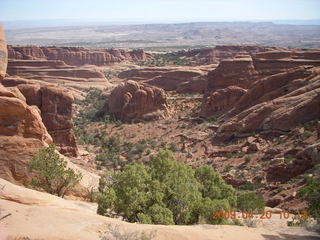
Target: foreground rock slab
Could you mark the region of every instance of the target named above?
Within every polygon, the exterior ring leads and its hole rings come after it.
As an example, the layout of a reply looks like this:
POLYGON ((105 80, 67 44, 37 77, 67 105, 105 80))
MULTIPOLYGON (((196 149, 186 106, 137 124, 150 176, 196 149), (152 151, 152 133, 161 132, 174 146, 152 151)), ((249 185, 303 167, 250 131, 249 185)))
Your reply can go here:
POLYGON ((95 214, 95 205, 90 203, 66 200, 58 197, 17 186, 4 180, 0 179, 0 185, 2 189, 0 193, 1 216, 6 215, 10 213, 11 215, 1 220, 0 239, 19 239, 23 238, 34 239, 43 239, 50 240, 57 239, 80 240, 101 239, 100 236, 110 228, 118 226, 121 231, 129 232, 155 232, 155 240, 165 240, 169 239, 180 240, 198 240, 221 239, 229 240, 238 239, 243 240, 288 239, 316 239, 316 235, 299 228, 290 228, 272 224, 273 231, 269 227, 261 228, 251 228, 227 225, 223 226, 204 225, 186 226, 173 226, 153 225, 133 224, 124 222, 117 219, 106 218, 95 214))

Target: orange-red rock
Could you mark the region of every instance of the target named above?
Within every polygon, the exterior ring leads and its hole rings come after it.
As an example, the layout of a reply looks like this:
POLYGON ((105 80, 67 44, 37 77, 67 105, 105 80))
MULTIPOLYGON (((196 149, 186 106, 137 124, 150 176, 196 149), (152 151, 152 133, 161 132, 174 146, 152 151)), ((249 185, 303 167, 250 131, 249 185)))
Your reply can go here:
POLYGON ((87 64, 96 65, 100 66, 118 62, 127 61, 144 61, 153 57, 142 50, 135 50, 129 51, 113 49, 91 50, 79 47, 48 47, 26 46, 12 46, 8 45, 8 51, 9 59, 26 60, 59 60, 64 62, 69 65, 74 65, 78 66, 87 64))
POLYGON ((319 118, 320 114, 320 68, 299 68, 291 71, 286 74, 279 74, 271 77, 265 78, 256 83, 252 89, 245 94, 239 102, 245 105, 244 107, 239 104, 239 110, 234 117, 230 118, 227 122, 220 127, 220 132, 230 132, 241 133, 246 132, 275 130, 288 131, 299 124, 319 118), (278 83, 272 86, 273 81, 278 83))
POLYGON ((143 67, 139 68, 133 69, 121 72, 117 77, 127 80, 133 80, 145 83, 154 86, 159 87, 167 91, 176 91, 179 93, 203 93, 207 85, 206 72, 199 69, 187 67, 143 67))
POLYGON ((111 93, 109 97, 106 105, 106 109, 109 113, 113 114, 122 121, 129 122, 139 120, 150 120, 157 119, 164 116, 168 114, 168 110, 166 102, 166 96, 164 90, 156 87, 144 85, 130 80, 117 86, 111 93))
POLYGON ((240 98, 247 92, 245 89, 235 86, 229 86, 229 87, 217 90, 211 95, 207 98, 204 99, 201 110, 200 115, 204 117, 209 116, 211 116, 215 114, 220 114, 229 110, 236 105, 240 98))

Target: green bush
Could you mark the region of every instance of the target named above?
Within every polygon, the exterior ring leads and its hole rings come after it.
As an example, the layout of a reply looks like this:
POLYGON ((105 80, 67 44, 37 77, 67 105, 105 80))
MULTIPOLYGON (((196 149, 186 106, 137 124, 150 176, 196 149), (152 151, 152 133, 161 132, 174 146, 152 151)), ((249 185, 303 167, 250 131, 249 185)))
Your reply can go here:
POLYGON ((200 219, 204 219, 209 223, 221 224, 226 221, 211 221, 212 211, 217 210, 230 210, 230 206, 235 205, 236 199, 235 191, 231 186, 226 184, 223 180, 211 167, 207 166, 200 167, 195 171, 190 167, 185 164, 176 162, 174 157, 170 151, 160 150, 157 156, 151 157, 151 162, 149 167, 140 164, 126 165, 123 171, 107 175, 100 180, 98 203, 98 213, 104 215, 111 216, 110 212, 115 212, 123 216, 124 219, 130 222, 136 222, 158 224, 193 224, 199 222, 200 219))
POLYGON ((320 180, 319 178, 317 179, 312 179, 306 186, 302 187, 299 191, 298 196, 302 198, 308 202, 308 213, 313 217, 319 221, 320 219, 320 180))
POLYGON ((67 162, 62 158, 55 151, 55 145, 51 144, 46 148, 44 148, 37 152, 29 163, 29 168, 33 171, 34 175, 31 181, 32 185, 43 189, 47 192, 51 194, 55 194, 62 197, 73 187, 80 181, 82 177, 81 173, 76 173, 73 169, 67 168, 67 162))
POLYGON ((242 194, 237 197, 237 208, 242 211, 252 211, 256 212, 262 209, 264 209, 265 205, 264 201, 262 197, 252 192, 248 193, 246 193, 242 194))

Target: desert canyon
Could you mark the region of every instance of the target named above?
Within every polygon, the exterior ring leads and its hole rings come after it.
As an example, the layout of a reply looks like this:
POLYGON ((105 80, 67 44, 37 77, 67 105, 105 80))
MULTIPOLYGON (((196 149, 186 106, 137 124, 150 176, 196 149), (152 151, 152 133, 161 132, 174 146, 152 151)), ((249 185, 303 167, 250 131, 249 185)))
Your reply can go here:
POLYGON ((155 232, 155 239, 227 239, 263 240, 268 239, 319 239, 319 234, 300 227, 288 227, 286 219, 280 219, 278 211, 287 210, 292 216, 308 207, 308 203, 297 195, 298 190, 307 184, 307 179, 320 176, 320 48, 311 48, 238 44, 220 45, 210 47, 172 51, 162 54, 140 49, 129 50, 112 48, 108 49, 92 49, 80 47, 21 45, 7 45, 2 27, 0 33, 0 239, 110 239, 102 237, 110 226, 117 227, 126 232, 155 232), (161 148, 171 150, 177 162, 184 163, 193 168, 203 165, 212 166, 224 180, 238 191, 249 191, 262 195, 266 206, 274 215, 271 219, 253 220, 256 227, 228 225, 213 225, 205 224, 173 226, 130 223, 114 218, 97 215, 97 203, 87 201, 88 188, 97 191, 100 177, 108 167, 97 160, 101 152, 99 141, 112 137, 118 138, 122 149, 116 154, 122 163, 112 168, 120 172, 123 165, 138 162, 148 165, 149 158, 161 148), (68 167, 81 172, 84 178, 64 199, 29 187, 27 183, 31 176, 28 163, 37 151, 51 143, 55 144, 59 153, 68 163, 68 167), (112 121, 101 120, 97 114, 112 116, 112 121), (132 150, 125 150, 129 144, 132 150), (90 115, 94 109, 96 116, 90 115), (90 93, 99 92, 98 96, 90 93))

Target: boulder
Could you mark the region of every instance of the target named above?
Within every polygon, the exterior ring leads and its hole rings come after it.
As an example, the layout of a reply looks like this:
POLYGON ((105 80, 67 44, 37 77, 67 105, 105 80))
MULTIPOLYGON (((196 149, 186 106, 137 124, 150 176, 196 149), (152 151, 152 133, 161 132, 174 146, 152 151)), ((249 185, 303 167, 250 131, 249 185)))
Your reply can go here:
POLYGON ((220 114, 229 110, 235 106, 239 100, 246 92, 246 90, 242 88, 235 86, 229 86, 229 87, 221 89, 218 90, 212 93, 208 98, 204 98, 204 101, 202 105, 201 104, 201 109, 200 116, 204 117, 208 117, 213 115, 216 114, 220 114))
POLYGON ((319 164, 320 162, 320 142, 313 144, 307 147, 298 153, 297 154, 297 158, 306 160, 306 161, 310 162, 314 165, 319 164))
POLYGON ((57 146, 58 150, 63 154, 69 156, 78 156, 78 151, 75 138, 72 132, 72 110, 73 96, 64 90, 56 87, 46 86, 40 87, 41 97, 41 115, 44 123, 48 131, 52 137, 54 142, 57 146))
POLYGON ((166 101, 166 95, 164 90, 159 88, 138 83, 130 80, 117 86, 111 93, 106 104, 106 111, 114 115, 119 120, 127 122, 143 120, 151 120, 158 119, 167 115, 168 115, 168 109, 166 101))

